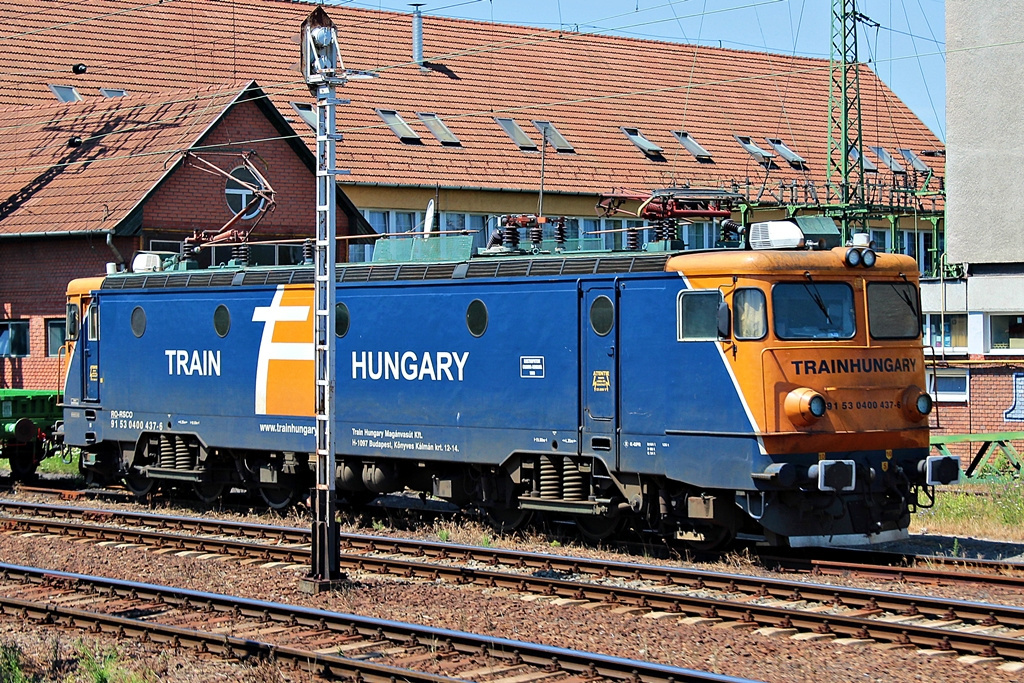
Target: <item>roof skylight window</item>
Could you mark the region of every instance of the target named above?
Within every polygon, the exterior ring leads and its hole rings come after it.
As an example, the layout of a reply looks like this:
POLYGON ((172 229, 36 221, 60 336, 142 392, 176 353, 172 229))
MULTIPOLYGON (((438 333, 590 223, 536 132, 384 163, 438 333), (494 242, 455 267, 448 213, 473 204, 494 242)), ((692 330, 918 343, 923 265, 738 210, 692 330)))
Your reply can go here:
POLYGON ((734 135, 734 137, 745 150, 760 163, 768 163, 775 155, 774 153, 764 150, 754 143, 749 136, 744 136, 734 135))
POLYGON ((621 129, 630 141, 646 154, 652 156, 658 156, 663 152, 663 148, 648 139, 636 128, 621 127, 621 129))
POLYGON ((316 108, 311 104, 303 102, 294 102, 288 102, 302 120, 315 131, 318 125, 316 108))
POLYGON ((869 148, 874 152, 878 159, 884 163, 895 173, 906 173, 906 168, 893 157, 881 146, 870 146, 869 148))
POLYGON ((495 121, 501 126, 506 133, 521 150, 528 151, 530 150, 535 151, 539 148, 513 119, 495 117, 495 121))
POLYGON ((779 138, 765 138, 769 145, 784 159, 796 168, 801 168, 805 166, 806 160, 790 148, 779 138))
POLYGON ((931 170, 911 149, 899 149, 899 152, 915 171, 927 173, 931 170))
POLYGON ((678 141, 696 158, 703 161, 707 160, 711 160, 712 156, 710 152, 697 142, 690 134, 685 131, 671 131, 678 141))
POLYGON ((421 138, 402 118, 395 110, 375 109, 378 114, 402 142, 409 143, 417 143, 421 142, 421 138))
POLYGON ((574 148, 558 130, 549 121, 533 120, 532 122, 542 134, 542 140, 547 140, 557 152, 566 153, 574 153, 574 148))
POLYGON ((83 99, 74 86, 67 86, 48 84, 48 87, 61 102, 73 102, 80 101, 83 99))
MULTIPOLYGON (((865 156, 863 158, 863 169, 867 172, 877 172, 878 170, 877 165, 865 156)), ((861 155, 857 147, 851 146, 849 150, 849 158, 856 164, 861 155)))
POLYGON ((99 88, 100 92, 104 97, 108 98, 123 97, 127 94, 125 90, 120 88, 99 88))
POLYGON ((461 146, 461 143, 457 137, 444 123, 435 113, 430 113, 418 112, 417 115, 420 119, 443 146, 461 146))

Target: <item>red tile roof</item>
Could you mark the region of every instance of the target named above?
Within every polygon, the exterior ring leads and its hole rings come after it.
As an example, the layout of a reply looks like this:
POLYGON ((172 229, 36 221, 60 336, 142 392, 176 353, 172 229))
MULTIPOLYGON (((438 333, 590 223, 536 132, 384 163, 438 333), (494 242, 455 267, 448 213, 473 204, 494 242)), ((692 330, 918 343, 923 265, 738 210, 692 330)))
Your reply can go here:
POLYGON ((193 146, 244 91, 244 84, 114 98, 90 98, 83 102, 0 108, 0 234, 86 232, 111 230, 124 220, 180 159, 176 152, 193 146))
MULTIPOLYGON (((411 15, 331 6, 346 67, 377 71, 378 79, 350 82, 339 94, 353 102, 338 109, 338 128, 346 137, 338 147, 339 166, 352 169, 344 183, 535 190, 539 184, 540 153, 520 151, 492 117, 513 117, 536 143, 541 136, 530 120, 549 120, 575 148, 575 154, 546 153, 545 190, 594 194, 620 187, 642 190, 685 184, 700 186, 750 183, 774 191, 780 183, 813 181, 820 189, 826 182, 830 64, 825 60, 431 17, 424 17, 426 71, 411 63, 411 15), (774 168, 766 169, 737 144, 733 134, 750 137, 765 150, 765 137, 778 137, 808 161, 806 170, 797 170, 778 157, 774 168), (395 109, 422 138, 419 144, 402 143, 383 123, 374 108, 395 109), (416 116, 416 111, 437 113, 463 144, 443 147, 416 116), (665 151, 661 159, 649 159, 627 139, 620 127, 635 127, 665 151), (670 133, 684 128, 714 156, 711 162, 697 161, 670 133)), ((0 0, 0 45, 5 57, 0 67, 0 105, 46 105, 55 99, 46 84, 75 85, 87 101, 60 107, 65 112, 97 106, 99 87, 121 87, 132 93, 168 93, 153 98, 153 107, 173 98, 169 91, 237 83, 239 79, 256 78, 277 106, 313 144, 312 135, 290 108, 289 101, 313 102, 297 71, 299 25, 315 6, 282 0, 234 0, 230 3, 195 0, 104 0, 58 5, 42 0, 0 0), (75 62, 88 65, 85 75, 72 74, 75 62)), ((881 145, 900 161, 898 149, 943 150, 942 142, 866 66, 861 71, 864 145, 881 145)), ((41 123, 48 114, 36 109, 28 118, 41 123)), ((941 159, 924 159, 941 176, 941 159)))

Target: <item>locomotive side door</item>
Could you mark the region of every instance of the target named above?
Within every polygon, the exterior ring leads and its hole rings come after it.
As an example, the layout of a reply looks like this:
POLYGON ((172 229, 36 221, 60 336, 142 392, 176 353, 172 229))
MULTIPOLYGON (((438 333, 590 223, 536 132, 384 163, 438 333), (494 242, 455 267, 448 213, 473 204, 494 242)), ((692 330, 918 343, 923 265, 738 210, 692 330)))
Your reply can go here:
POLYGON ((618 453, 617 427, 618 383, 617 325, 618 317, 618 304, 617 289, 614 285, 582 283, 580 320, 581 380, 581 454, 603 457, 609 465, 617 467, 618 453))
POLYGON ((82 344, 82 398, 86 401, 99 401, 99 348, 100 330, 99 309, 98 302, 94 300, 88 305, 85 313, 84 328, 78 343, 82 344))

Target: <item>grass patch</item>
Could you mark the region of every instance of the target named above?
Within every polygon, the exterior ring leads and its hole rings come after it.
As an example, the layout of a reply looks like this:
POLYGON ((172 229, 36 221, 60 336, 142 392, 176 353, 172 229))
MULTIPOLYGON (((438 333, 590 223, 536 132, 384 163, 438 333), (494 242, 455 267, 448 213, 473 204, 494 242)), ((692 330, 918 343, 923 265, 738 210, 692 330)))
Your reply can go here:
POLYGON ((65 463, 59 455, 56 455, 41 461, 36 472, 41 473, 57 474, 68 476, 79 476, 78 457, 74 457, 70 463, 65 463))
POLYGON ((970 478, 959 485, 939 488, 934 508, 920 510, 912 518, 910 531, 934 533, 945 535, 979 537, 1019 542, 1024 540, 1024 483, 1005 475, 987 476, 970 478))

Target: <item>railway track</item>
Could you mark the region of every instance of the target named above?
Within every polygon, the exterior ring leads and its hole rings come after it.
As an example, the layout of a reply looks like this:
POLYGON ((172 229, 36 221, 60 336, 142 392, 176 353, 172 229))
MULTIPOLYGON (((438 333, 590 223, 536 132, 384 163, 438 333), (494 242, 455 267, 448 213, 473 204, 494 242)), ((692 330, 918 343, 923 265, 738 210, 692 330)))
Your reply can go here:
POLYGON ((487 636, 224 595, 0 563, 0 612, 5 615, 36 622, 149 640, 177 648, 186 646, 232 658, 266 657, 324 677, 349 679, 371 683, 450 683, 454 681, 482 681, 504 683, 545 680, 551 683, 624 683, 741 682, 747 680, 652 663, 487 636))
MULTIPOLYGON (((985 657, 1001 657, 1024 660, 1024 608, 750 576, 679 567, 656 566, 390 538, 346 535, 343 540, 342 568, 349 571, 365 571, 411 579, 444 580, 537 595, 567 604, 589 602, 652 612, 652 616, 701 623, 728 622, 739 628, 757 628, 768 634, 807 634, 808 638, 843 638, 851 641, 877 642, 985 657)), ((43 506, 41 510, 54 516, 50 519, 2 518, 0 524, 8 529, 226 555, 294 565, 309 563, 309 550, 305 530, 189 518, 169 518, 141 513, 123 513, 43 506), (56 516, 71 514, 124 523, 131 517, 139 523, 175 528, 175 533, 157 530, 113 528, 56 516), (262 537, 262 541, 237 540, 237 536, 262 537), (199 534, 236 535, 232 539, 199 534)), ((8 510, 25 504, 1 503, 8 510)))

